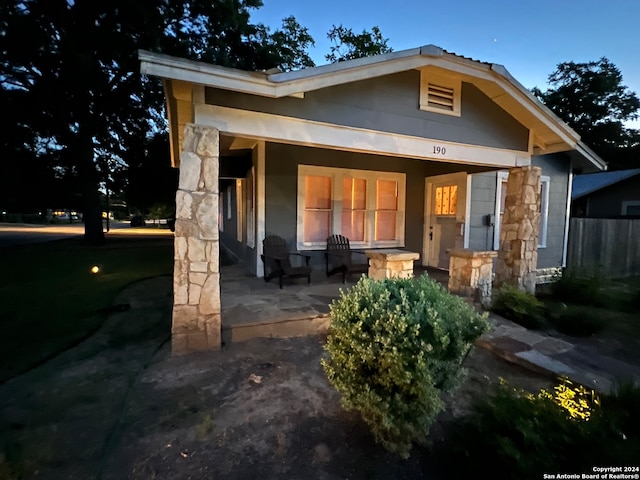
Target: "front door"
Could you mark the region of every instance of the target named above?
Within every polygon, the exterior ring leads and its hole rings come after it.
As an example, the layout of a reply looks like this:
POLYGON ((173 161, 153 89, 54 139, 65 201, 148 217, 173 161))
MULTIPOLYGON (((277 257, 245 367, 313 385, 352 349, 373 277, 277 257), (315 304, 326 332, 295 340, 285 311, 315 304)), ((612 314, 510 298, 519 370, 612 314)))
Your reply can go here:
POLYGON ((425 201, 425 228, 423 246, 423 265, 449 270, 449 256, 446 250, 454 248, 463 248, 465 243, 467 180, 467 175, 465 172, 431 177, 426 178, 425 201))

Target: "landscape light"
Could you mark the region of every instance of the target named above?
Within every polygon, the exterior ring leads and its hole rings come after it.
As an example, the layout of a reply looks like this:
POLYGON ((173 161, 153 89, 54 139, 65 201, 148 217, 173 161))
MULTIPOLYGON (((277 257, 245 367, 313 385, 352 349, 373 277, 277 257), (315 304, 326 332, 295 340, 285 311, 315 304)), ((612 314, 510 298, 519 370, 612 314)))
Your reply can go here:
POLYGON ((101 272, 101 266, 97 265, 93 265, 90 269, 90 273, 96 275, 101 272))

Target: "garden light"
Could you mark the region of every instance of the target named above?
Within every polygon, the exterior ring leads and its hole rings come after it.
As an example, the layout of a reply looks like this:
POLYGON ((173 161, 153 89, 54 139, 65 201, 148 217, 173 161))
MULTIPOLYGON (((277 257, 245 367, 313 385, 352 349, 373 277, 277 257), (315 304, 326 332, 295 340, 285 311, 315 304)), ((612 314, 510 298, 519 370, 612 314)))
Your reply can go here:
POLYGON ((90 269, 90 273, 96 275, 100 273, 102 269, 103 268, 99 265, 93 265, 90 269))

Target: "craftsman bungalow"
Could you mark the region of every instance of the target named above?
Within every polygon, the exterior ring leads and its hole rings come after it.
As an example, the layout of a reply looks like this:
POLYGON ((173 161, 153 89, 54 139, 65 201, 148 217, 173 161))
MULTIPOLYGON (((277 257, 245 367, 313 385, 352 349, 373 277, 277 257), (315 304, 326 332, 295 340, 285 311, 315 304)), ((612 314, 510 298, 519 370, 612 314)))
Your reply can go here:
POLYGON ((264 271, 260 256, 264 236, 273 233, 285 238, 292 248, 312 253, 315 266, 320 266, 327 236, 338 232, 350 238, 353 248, 400 248, 419 253, 422 265, 449 268, 448 250, 497 251, 496 280, 509 281, 530 289, 539 270, 565 265, 572 173, 604 170, 604 162, 580 142, 579 136, 527 91, 502 66, 469 59, 429 46, 291 72, 249 72, 140 51, 141 72, 163 78, 170 129, 172 161, 180 170, 175 237, 173 348, 175 352, 220 347, 219 241, 261 277, 264 271))

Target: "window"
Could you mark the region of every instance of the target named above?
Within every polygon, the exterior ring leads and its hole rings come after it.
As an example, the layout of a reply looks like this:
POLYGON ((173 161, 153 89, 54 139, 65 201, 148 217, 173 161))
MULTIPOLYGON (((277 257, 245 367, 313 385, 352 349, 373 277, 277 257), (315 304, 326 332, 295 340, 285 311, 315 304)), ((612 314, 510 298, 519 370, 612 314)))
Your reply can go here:
POLYGON ((245 184, 247 187, 245 190, 246 220, 246 236, 247 234, 246 242, 249 247, 254 248, 255 246, 255 167, 252 167, 249 171, 245 180, 245 184))
POLYGON ((621 215, 626 216, 640 216, 640 201, 623 201, 622 206, 621 215))
MULTIPOLYGON (((494 230, 494 250, 499 250, 500 228, 503 222, 507 189, 508 172, 498 172, 497 177, 496 202, 496 220, 494 230)), ((548 213, 549 207, 549 196, 550 176, 541 176, 540 191, 540 220, 538 240, 538 248, 545 248, 547 241, 548 213)))
POLYGON ((326 247, 326 238, 333 234, 341 234, 349 238, 351 244, 359 248, 366 247, 381 247, 404 246, 404 238, 405 174, 398 173, 365 171, 300 165, 298 176, 298 249, 317 249, 326 247))
POLYGON ((446 186, 439 186, 435 188, 434 215, 448 215, 455 216, 457 212, 457 193, 458 185, 448 185, 446 186))
POLYGON ((436 73, 432 70, 428 69, 421 70, 420 93, 420 109, 449 115, 461 116, 461 80, 436 73))

